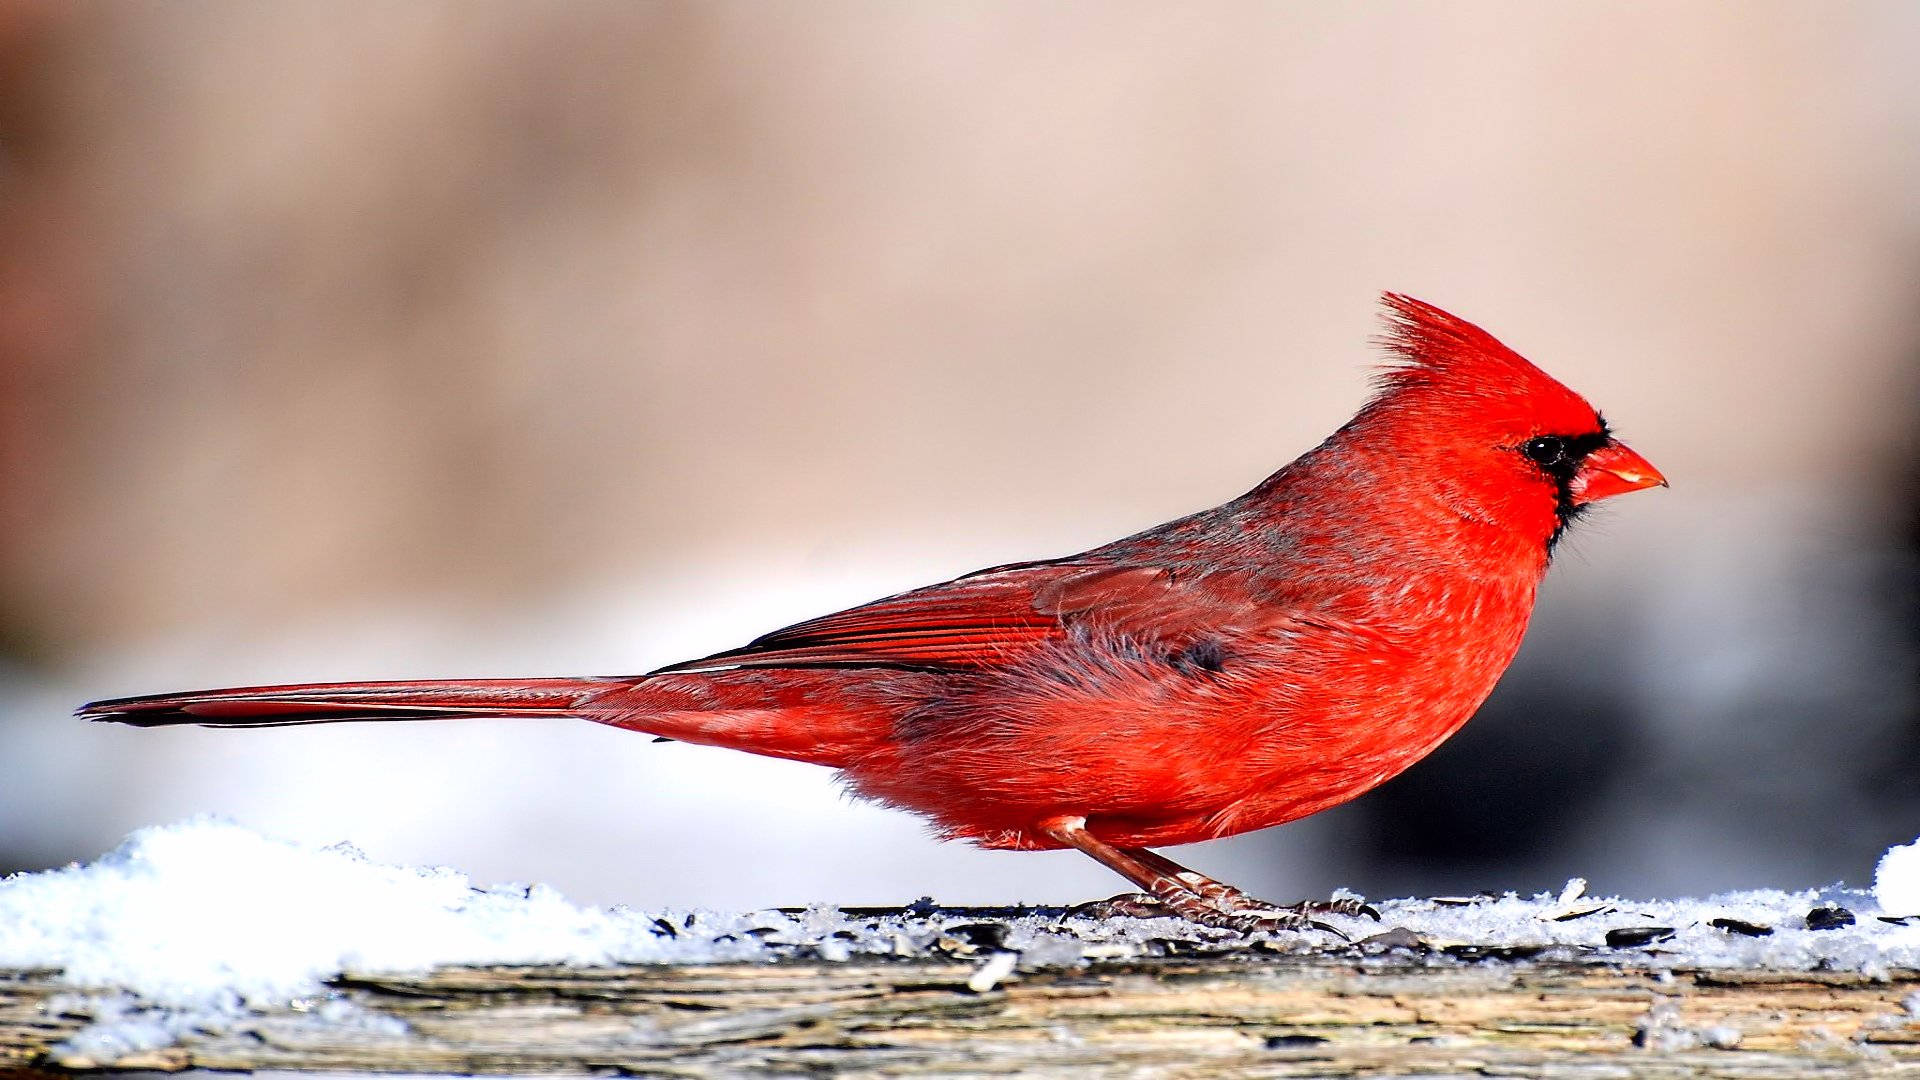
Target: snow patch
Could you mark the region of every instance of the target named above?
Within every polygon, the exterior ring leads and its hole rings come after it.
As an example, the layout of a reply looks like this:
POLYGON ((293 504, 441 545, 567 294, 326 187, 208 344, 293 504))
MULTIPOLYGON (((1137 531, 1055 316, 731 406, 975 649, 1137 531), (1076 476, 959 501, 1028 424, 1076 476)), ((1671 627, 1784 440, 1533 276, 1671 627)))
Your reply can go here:
POLYGON ((1920 839, 1912 843, 1891 848, 1881 858, 1876 868, 1873 891, 1876 900, 1887 915, 1920 917, 1920 839))
POLYGON ((757 946, 703 948, 690 957, 640 912, 582 909, 547 887, 510 885, 479 888, 456 870, 386 866, 372 862, 346 844, 316 849, 267 838, 230 822, 208 818, 140 830, 95 863, 0 880, 0 968, 59 969, 63 980, 76 986, 127 989, 154 1003, 207 1006, 227 1001, 283 1001, 318 992, 323 981, 345 970, 404 972, 451 964, 599 964, 758 956, 757 946))

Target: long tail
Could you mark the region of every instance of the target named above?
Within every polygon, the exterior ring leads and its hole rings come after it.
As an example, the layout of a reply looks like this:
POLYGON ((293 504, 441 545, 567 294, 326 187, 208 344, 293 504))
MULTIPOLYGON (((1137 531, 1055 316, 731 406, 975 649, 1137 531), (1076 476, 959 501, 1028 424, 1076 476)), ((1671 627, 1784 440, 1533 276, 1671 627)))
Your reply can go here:
POLYGON ((351 721, 583 715, 586 702, 631 679, 551 678, 543 679, 360 682, 252 687, 150 695, 91 702, 76 711, 80 718, 149 727, 185 724, 228 727, 264 727, 351 721))

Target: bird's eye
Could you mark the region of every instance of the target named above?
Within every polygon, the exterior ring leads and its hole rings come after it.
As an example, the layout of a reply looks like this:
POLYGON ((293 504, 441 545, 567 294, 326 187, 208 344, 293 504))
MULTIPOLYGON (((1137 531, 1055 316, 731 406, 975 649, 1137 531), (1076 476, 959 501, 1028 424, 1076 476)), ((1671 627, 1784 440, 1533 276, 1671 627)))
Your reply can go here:
POLYGON ((1566 460, 1569 448, 1567 439, 1557 436, 1543 436, 1530 439, 1520 447, 1522 453, 1531 460, 1542 466, 1553 466, 1566 460))

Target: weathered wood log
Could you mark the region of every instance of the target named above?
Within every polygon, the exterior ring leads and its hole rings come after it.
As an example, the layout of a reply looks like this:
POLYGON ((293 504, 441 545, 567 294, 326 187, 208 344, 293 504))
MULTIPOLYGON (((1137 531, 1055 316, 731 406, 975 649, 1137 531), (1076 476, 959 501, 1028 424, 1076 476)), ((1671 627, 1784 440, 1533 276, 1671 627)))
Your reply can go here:
POLYGON ((347 975, 325 999, 236 1016, 181 1035, 178 1045, 108 1055, 63 1045, 92 1020, 87 999, 42 973, 0 973, 0 1070, 214 1069, 496 1074, 787 1075, 824 1072, 884 1076, 1099 1072, 1138 1075, 1376 1076, 1419 1075, 1799 1077, 1920 1073, 1920 974, 1665 970, 1607 964, 1285 954, 1246 948, 1224 956, 1144 958, 982 978, 983 959, 795 960, 753 965, 450 969, 414 976, 347 975))

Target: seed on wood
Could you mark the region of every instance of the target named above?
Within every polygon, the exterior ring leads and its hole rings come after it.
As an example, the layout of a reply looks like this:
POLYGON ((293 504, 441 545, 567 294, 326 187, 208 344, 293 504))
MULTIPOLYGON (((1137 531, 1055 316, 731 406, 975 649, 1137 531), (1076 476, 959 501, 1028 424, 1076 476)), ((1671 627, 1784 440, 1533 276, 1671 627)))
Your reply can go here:
POLYGON ((1855 924, 1855 915, 1848 909, 1838 906, 1824 906, 1810 910, 1806 917, 1806 927, 1810 930, 1821 930, 1834 929, 1855 924))
POLYGON ((1675 936, 1675 929, 1670 927, 1648 926, 1646 927, 1626 927, 1609 930, 1605 936, 1606 944, 1613 947, 1638 947, 1669 939, 1675 936))
POLYGON ((1429 948, 1428 943, 1416 933, 1403 926, 1398 926, 1357 941, 1353 944, 1364 951, 1381 952, 1393 949, 1407 949, 1424 951, 1429 948))
POLYGON ((1311 1046, 1323 1044, 1329 1041, 1326 1037, 1306 1034, 1269 1035, 1264 1042, 1267 1049, 1278 1049, 1311 1046))
POLYGON ((1231 951, 1231 946, 1224 947, 1187 939, 1167 938, 1155 938, 1147 941, 1146 946, 1149 955, 1172 958, 1188 958, 1208 956, 1231 951))
POLYGON ((1462 945, 1443 946, 1441 950, 1446 955, 1471 962, 1489 961, 1512 961, 1530 959, 1552 947, 1546 944, 1527 944, 1496 946, 1462 945))
POLYGON ((978 948, 997 950, 1004 947, 1009 927, 1003 924, 980 922, 949 926, 944 929, 944 933, 960 938, 978 948))

